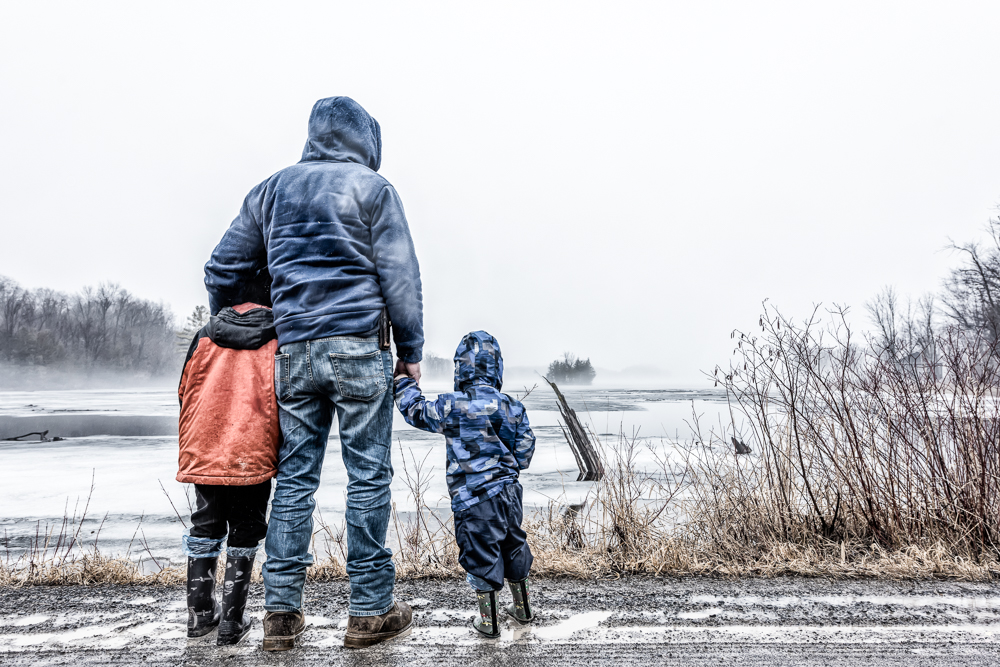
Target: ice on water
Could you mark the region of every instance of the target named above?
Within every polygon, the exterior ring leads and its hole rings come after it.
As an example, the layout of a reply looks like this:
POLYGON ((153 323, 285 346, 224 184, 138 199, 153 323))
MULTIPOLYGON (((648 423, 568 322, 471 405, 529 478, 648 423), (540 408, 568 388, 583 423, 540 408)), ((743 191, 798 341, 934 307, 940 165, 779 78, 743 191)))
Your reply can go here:
MULTIPOLYGON (((144 570, 180 559, 179 539, 191 510, 187 488, 173 480, 177 469, 177 436, 91 436, 50 443, 0 443, 4 464, 0 470, 0 534, 13 557, 27 545, 39 526, 60 524, 64 515, 81 515, 89 497, 82 541, 89 546, 98 535, 101 552, 122 554, 130 548, 134 558, 150 560, 144 570)), ((582 421, 606 441, 616 441, 618 432, 661 443, 689 439, 692 408, 707 422, 716 424, 726 411, 720 395, 709 390, 586 388, 569 388, 564 391, 582 421)), ((559 426, 557 407, 550 389, 540 386, 524 401, 538 441, 532 465, 521 477, 526 507, 545 508, 551 503, 572 504, 583 502, 593 483, 577 482, 576 462, 559 426)), ((0 416, 36 416, 48 414, 114 414, 164 416, 178 413, 175 389, 0 392, 0 416)), ((391 491, 398 510, 404 514, 415 510, 405 479, 404 470, 413 475, 417 464, 423 463, 422 474, 430 481, 425 501, 446 516, 450 507, 445 480, 445 451, 443 438, 410 428, 397 412, 393 428, 393 463, 396 473, 391 491)), ((341 522, 345 505, 346 472, 341 462, 339 439, 334 425, 326 456, 321 487, 316 496, 322 520, 334 527, 341 522)), ((428 396, 451 389, 448 383, 425 383, 428 396)), ((640 465, 659 466, 654 457, 640 447, 640 465)))

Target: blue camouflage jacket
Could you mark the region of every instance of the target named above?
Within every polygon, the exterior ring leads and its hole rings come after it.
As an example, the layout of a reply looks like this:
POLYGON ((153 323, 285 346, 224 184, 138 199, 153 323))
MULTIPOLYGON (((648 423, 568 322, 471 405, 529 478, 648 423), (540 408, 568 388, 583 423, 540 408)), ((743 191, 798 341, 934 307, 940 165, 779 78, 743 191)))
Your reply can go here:
POLYGON ((447 480, 454 512, 466 509, 497 495, 505 485, 517 479, 520 470, 528 468, 534 451, 535 441, 524 406, 520 402, 501 392, 503 363, 499 345, 494 337, 482 330, 465 335, 455 354, 455 393, 440 394, 434 401, 427 401, 415 381, 408 377, 398 378, 395 383, 395 399, 399 410, 410 425, 429 432, 444 434, 447 447, 447 480))
POLYGON ((344 335, 375 335, 383 307, 388 309, 398 356, 408 362, 420 362, 423 343, 421 279, 415 251, 400 198, 390 183, 377 173, 381 157, 380 125, 358 103, 347 97, 334 97, 317 101, 309 119, 308 139, 300 162, 276 173, 251 190, 238 214, 204 268, 212 315, 224 307, 246 302, 249 285, 270 273, 274 320, 279 344, 344 335))

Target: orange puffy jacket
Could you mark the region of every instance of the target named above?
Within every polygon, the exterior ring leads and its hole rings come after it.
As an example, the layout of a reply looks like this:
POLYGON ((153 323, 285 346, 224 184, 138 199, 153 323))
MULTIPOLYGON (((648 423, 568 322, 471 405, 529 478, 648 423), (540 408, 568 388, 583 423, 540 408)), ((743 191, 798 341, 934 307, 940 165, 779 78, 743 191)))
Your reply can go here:
POLYGON ((247 302, 231 308, 225 308, 197 333, 188 351, 178 391, 180 403, 179 436, 179 470, 176 478, 178 482, 211 485, 252 485, 268 480, 276 474, 277 456, 280 434, 274 383, 274 356, 278 348, 271 309, 247 302))

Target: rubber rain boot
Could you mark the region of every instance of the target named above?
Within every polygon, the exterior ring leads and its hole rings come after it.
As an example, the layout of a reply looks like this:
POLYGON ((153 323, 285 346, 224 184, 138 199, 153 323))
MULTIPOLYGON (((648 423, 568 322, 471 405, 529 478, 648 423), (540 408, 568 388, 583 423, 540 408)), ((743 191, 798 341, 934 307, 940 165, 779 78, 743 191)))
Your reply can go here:
POLYGON ((530 602, 530 588, 528 578, 520 581, 507 581, 513 598, 513 603, 506 607, 507 613, 519 623, 529 623, 534 620, 535 616, 533 612, 533 608, 530 602))
POLYGON ((477 595, 479 608, 479 616, 473 621, 473 627, 482 635, 489 638, 498 638, 500 635, 498 614, 497 607, 497 591, 477 591, 477 595))
POLYGON ((227 557, 226 567, 222 600, 222 617, 217 637, 217 645, 225 645, 236 644, 248 634, 252 625, 252 619, 245 616, 244 612, 250 587, 252 570, 255 558, 251 557, 227 557))
POLYGON ((209 633, 219 625, 221 617, 221 609, 214 596, 217 561, 217 557, 199 558, 188 557, 187 566, 187 594, 188 622, 187 637, 192 638, 200 637, 209 633))

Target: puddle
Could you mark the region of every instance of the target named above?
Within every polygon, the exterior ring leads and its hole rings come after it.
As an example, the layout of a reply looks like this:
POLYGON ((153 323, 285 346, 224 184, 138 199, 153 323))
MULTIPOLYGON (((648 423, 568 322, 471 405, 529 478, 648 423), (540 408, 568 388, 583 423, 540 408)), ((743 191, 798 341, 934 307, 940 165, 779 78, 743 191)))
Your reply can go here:
POLYGON ((708 609, 678 613, 677 617, 681 619, 690 620, 702 620, 716 616, 722 613, 722 609, 718 608, 710 608, 708 609))
POLYGON ((554 625, 533 629, 533 635, 541 639, 553 640, 569 638, 576 632, 597 626, 613 614, 609 611, 595 611, 575 615, 564 621, 554 625))
POLYGON ((122 649, 134 644, 137 639, 164 641, 170 641, 186 638, 186 625, 182 623, 150 622, 131 627, 121 623, 117 624, 86 626, 60 632, 49 632, 30 634, 0 635, 0 650, 15 648, 34 648, 57 645, 106 649, 122 649))
POLYGON ((438 608, 434 609, 421 610, 417 617, 420 622, 427 622, 439 624, 445 624, 457 620, 464 623, 467 619, 471 620, 475 615, 475 610, 471 608, 465 609, 457 609, 438 608))
POLYGON ((139 637, 164 640, 186 638, 186 624, 177 623, 151 622, 127 629, 127 633, 139 637))
POLYGON ((158 599, 154 597, 149 596, 143 597, 132 600, 126 602, 126 604, 131 605, 147 605, 155 603, 158 599))
MULTIPOLYGON (((95 642, 99 638, 103 638, 119 629, 122 625, 106 625, 104 626, 88 626, 58 633, 46 633, 0 636, 0 645, 7 645, 13 647, 41 646, 48 644, 63 644, 74 643, 78 645, 96 645, 107 646, 106 642, 95 642)), ((129 638, 120 636, 114 639, 123 639, 125 643, 133 641, 129 638)), ((117 646, 108 646, 112 649, 117 646)))
POLYGON ((508 643, 517 642, 522 639, 530 639, 537 634, 537 628, 512 624, 501 628, 501 634, 499 638, 492 640, 483 639, 472 627, 471 622, 458 627, 416 627, 411 636, 412 642, 416 644, 428 644, 456 646, 477 645, 502 645, 508 643))
POLYGON ((840 607, 861 604, 885 606, 896 606, 909 608, 931 606, 949 606, 973 609, 986 609, 1000 607, 1000 597, 978 597, 935 595, 915 595, 879 596, 875 595, 787 596, 772 598, 753 596, 730 597, 707 595, 697 595, 690 598, 690 603, 699 604, 780 607, 796 606, 813 603, 840 607))
POLYGON ((1000 627, 991 625, 958 624, 945 626, 785 626, 781 627, 753 625, 699 626, 627 626, 597 629, 581 643, 648 643, 652 642, 672 644, 699 643, 726 643, 809 644, 820 642, 839 644, 892 644, 896 643, 939 644, 943 642, 994 643, 1000 635, 1000 627))
POLYGON ((422 598, 416 598, 408 602, 409 606, 414 609, 421 609, 431 605, 431 602, 429 600, 422 598))
POLYGON ((307 616, 307 625, 313 627, 330 627, 335 625, 337 623, 332 619, 321 616, 307 616))
POLYGON ((327 648, 342 647, 344 639, 344 633, 337 631, 322 629, 316 629, 306 639, 303 645, 305 647, 327 648))
POLYGON ((446 623, 452 619, 452 615, 448 613, 444 610, 435 610, 428 620, 435 623, 446 623))
POLYGON ((37 614, 22 617, 12 616, 0 619, 0 625, 11 625, 21 627, 36 625, 41 624, 49 620, 49 616, 37 614))
POLYGON ((759 596, 726 597, 710 595, 695 595, 689 601, 694 604, 709 604, 713 605, 724 604, 729 604, 743 606, 756 606, 785 607, 803 604, 803 598, 791 596, 786 596, 775 598, 766 598, 759 596))
POLYGON ((933 606, 949 606, 967 608, 971 609, 1000 607, 1000 597, 975 597, 932 595, 924 595, 922 596, 809 596, 804 599, 816 602, 836 606, 846 606, 856 604, 865 604, 910 607, 933 606))

